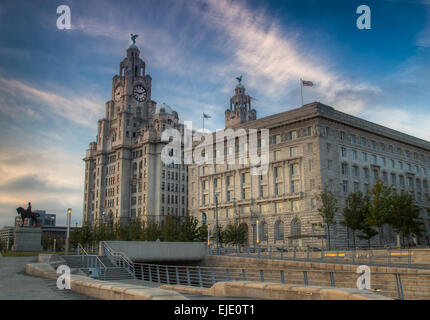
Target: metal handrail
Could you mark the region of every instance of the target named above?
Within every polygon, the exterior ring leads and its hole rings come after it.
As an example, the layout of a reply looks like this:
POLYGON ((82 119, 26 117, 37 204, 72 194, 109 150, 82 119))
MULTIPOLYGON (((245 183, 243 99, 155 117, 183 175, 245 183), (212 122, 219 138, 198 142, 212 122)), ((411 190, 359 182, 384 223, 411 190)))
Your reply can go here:
POLYGON ((106 252, 108 257, 111 261, 111 262, 118 266, 118 261, 114 258, 118 257, 119 259, 123 261, 127 268, 126 268, 129 273, 135 278, 136 278, 135 273, 134 264, 126 255, 121 252, 116 252, 104 241, 102 241, 102 245, 105 250, 105 254, 106 252))
POLYGON ((95 257, 99 264, 103 269, 107 269, 106 265, 105 265, 97 255, 91 255, 87 253, 87 252, 79 242, 78 244, 78 255, 80 255, 79 252, 80 249, 82 249, 83 254, 81 255, 83 260, 84 254, 87 257, 95 257))
POLYGON ((430 269, 430 264, 423 262, 418 262, 412 263, 412 257, 414 249, 403 249, 395 248, 385 249, 386 252, 378 252, 378 250, 357 250, 353 249, 347 250, 337 250, 327 251, 323 249, 320 251, 315 251, 310 248, 298 251, 295 247, 291 250, 285 250, 285 248, 268 246, 270 247, 256 246, 258 247, 241 247, 241 249, 235 248, 224 248, 216 249, 207 247, 207 255, 221 255, 243 257, 265 259, 302 261, 331 263, 350 264, 356 265, 363 263, 363 254, 367 259, 366 264, 374 266, 401 267, 415 269, 430 269), (317 257, 318 253, 321 257, 317 257))
MULTIPOLYGON (((235 281, 239 280, 265 282, 286 283, 286 275, 289 274, 294 277, 288 281, 303 283, 304 286, 315 285, 319 285, 333 287, 348 287, 355 286, 355 277, 362 275, 354 271, 334 270, 286 269, 269 269, 263 268, 259 269, 255 268, 250 269, 237 267, 210 267, 167 265, 135 263, 135 268, 138 279, 154 282, 170 284, 175 284, 202 287, 209 287, 220 281, 235 281), (314 278, 312 275, 319 275, 323 274, 330 277, 324 278, 318 277, 314 278), (345 278, 341 276, 350 274, 351 278, 345 278)), ((382 279, 375 291, 403 300, 410 290, 412 294, 417 287, 402 284, 403 275, 408 284, 408 276, 414 276, 406 272, 371 272, 372 276, 382 275, 385 280, 387 275, 394 276, 387 282, 382 279)), ((423 284, 423 295, 428 298, 430 295, 430 288, 427 284, 423 284)), ((430 274, 424 276, 429 283, 430 281, 430 274)))

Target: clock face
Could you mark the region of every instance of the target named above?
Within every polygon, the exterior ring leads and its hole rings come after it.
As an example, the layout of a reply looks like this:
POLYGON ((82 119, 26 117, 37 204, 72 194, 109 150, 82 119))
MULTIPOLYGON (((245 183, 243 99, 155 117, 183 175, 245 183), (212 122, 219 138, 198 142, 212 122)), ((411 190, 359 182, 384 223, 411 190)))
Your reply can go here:
POLYGON ((142 102, 147 98, 147 92, 145 88, 141 85, 136 85, 133 90, 133 95, 137 101, 142 102))
POLYGON ((121 97, 121 87, 119 87, 115 90, 114 99, 115 97, 115 101, 120 101, 121 97))

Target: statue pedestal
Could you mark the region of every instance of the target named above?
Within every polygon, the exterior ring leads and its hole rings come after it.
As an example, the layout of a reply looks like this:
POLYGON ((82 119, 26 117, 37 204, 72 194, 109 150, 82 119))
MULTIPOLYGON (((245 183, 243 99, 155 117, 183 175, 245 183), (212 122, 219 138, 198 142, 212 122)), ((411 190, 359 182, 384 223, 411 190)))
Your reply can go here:
POLYGON ((11 251, 25 251, 30 252, 39 251, 43 251, 41 243, 42 233, 42 229, 38 227, 16 227, 15 230, 14 240, 14 244, 11 251))

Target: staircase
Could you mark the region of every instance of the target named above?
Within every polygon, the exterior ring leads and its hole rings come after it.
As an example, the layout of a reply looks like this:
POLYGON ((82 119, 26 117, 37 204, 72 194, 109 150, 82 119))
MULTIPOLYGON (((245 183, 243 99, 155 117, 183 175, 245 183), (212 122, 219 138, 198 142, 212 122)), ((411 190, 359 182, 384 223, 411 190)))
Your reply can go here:
POLYGON ((81 247, 81 254, 77 255, 55 255, 50 258, 50 265, 56 268, 60 265, 67 265, 69 268, 82 271, 85 275, 90 276, 90 269, 93 274, 97 273, 100 280, 116 280, 135 279, 134 274, 122 265, 116 265, 108 256, 90 255, 81 247))

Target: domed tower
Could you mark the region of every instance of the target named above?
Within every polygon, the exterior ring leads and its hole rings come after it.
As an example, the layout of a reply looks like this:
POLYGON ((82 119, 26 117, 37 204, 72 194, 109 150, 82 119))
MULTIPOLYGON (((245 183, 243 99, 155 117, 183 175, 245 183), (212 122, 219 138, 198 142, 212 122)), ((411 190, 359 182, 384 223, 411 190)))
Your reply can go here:
POLYGON ((230 100, 230 108, 225 111, 225 124, 226 128, 234 126, 238 124, 243 123, 250 121, 256 120, 256 110, 251 108, 251 97, 245 93, 246 91, 245 87, 241 83, 242 79, 242 75, 241 77, 235 78, 239 81, 235 89, 235 94, 230 100))

